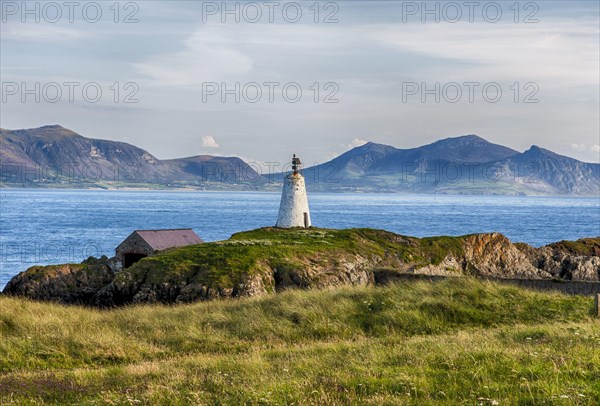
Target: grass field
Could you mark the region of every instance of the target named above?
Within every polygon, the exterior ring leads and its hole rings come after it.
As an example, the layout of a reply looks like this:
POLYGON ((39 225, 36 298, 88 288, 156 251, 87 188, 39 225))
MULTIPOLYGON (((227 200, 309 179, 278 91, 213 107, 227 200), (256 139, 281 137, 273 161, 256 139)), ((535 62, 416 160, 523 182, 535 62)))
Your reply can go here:
POLYGON ((346 288, 318 291, 291 291, 260 298, 218 301, 168 307, 159 305, 122 308, 106 311, 33 302, 23 299, 0 297, 0 404, 70 403, 75 404, 266 404, 484 404, 600 404, 600 321, 592 316, 592 298, 530 291, 515 287, 463 278, 451 278, 438 282, 407 282, 380 288, 346 288))

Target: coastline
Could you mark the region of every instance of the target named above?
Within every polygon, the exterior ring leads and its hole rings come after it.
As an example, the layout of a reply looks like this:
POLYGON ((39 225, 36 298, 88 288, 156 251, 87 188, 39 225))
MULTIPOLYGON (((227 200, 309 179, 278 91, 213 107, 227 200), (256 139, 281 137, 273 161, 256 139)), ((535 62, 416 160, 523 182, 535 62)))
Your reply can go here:
MULTIPOLYGON (((0 191, 9 190, 42 191, 42 190, 55 191, 95 191, 166 192, 183 192, 230 193, 266 193, 264 194, 280 193, 282 183, 276 183, 273 188, 265 189, 235 188, 220 188, 209 189, 197 187, 188 187, 174 188, 116 187, 47 187, 43 186, 37 187, 30 187, 12 186, 4 184, 0 184, 0 191)), ((506 197, 513 198, 517 197, 530 198, 581 198, 586 199, 597 198, 600 205, 600 195, 570 194, 522 194, 484 193, 424 193, 404 191, 376 191, 354 190, 334 190, 330 191, 312 190, 308 184, 307 190, 310 194, 331 195, 381 195, 416 196, 431 197, 435 196, 458 197, 506 197)))

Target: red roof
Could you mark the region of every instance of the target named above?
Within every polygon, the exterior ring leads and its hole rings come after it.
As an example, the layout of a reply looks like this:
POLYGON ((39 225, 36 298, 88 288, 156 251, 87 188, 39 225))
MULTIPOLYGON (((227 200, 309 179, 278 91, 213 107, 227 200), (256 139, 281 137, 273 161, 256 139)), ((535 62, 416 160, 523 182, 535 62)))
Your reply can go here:
POLYGON ((203 242, 197 234, 191 229, 165 229, 161 230, 136 230, 135 232, 150 245, 153 250, 161 250, 195 244, 199 244, 203 242))

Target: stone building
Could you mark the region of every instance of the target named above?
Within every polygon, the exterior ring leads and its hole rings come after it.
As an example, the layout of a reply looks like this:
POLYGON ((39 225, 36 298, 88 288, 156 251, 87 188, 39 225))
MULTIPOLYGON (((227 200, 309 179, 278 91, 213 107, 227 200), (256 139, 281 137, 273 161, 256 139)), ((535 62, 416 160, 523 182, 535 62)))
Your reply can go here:
POLYGON ((300 159, 293 155, 292 164, 292 172, 286 176, 285 175, 280 206, 276 227, 284 228, 301 227, 307 228, 311 226, 310 214, 304 178, 300 171, 301 163, 300 159))
POLYGON ((151 256, 160 251, 173 248, 202 243, 203 242, 197 234, 191 229, 164 229, 162 230, 136 230, 125 239, 116 249, 116 257, 123 268, 127 268, 144 257, 151 256))

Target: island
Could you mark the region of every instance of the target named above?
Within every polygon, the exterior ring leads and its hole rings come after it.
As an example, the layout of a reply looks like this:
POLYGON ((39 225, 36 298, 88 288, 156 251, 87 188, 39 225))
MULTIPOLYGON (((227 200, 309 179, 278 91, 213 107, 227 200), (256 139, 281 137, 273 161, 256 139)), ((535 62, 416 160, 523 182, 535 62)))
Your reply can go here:
POLYGON ((12 278, 3 291, 3 295, 22 296, 32 299, 98 307, 109 307, 147 303, 186 303, 223 298, 262 296, 290 289, 314 289, 344 286, 379 286, 405 278, 424 276, 434 278, 471 276, 545 287, 558 282, 578 281, 571 293, 592 294, 600 289, 600 237, 559 242, 538 248, 522 243, 514 243, 500 233, 476 234, 454 237, 446 236, 421 238, 399 235, 388 231, 364 228, 355 229, 289 228, 264 227, 259 229, 237 233, 224 241, 194 244, 160 251, 123 268, 112 258, 89 258, 79 264, 34 266, 12 278))

